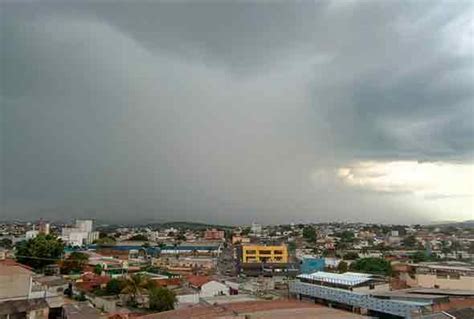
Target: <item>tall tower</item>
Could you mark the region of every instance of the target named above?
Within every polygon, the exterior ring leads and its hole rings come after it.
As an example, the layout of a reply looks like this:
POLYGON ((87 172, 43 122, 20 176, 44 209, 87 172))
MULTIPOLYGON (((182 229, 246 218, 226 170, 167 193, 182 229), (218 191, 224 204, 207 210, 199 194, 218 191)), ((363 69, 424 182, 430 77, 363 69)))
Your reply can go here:
POLYGON ((76 220, 76 228, 78 228, 82 231, 84 232, 91 233, 93 229, 93 221, 91 220, 76 220))

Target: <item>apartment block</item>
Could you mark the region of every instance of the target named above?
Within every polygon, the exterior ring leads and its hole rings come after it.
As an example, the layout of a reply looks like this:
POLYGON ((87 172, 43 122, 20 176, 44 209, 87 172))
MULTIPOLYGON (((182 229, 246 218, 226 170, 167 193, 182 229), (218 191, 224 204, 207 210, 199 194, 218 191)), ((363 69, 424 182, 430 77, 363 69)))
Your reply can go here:
POLYGON ((288 263, 288 253, 286 245, 276 246, 250 245, 244 245, 242 248, 242 263, 288 263))

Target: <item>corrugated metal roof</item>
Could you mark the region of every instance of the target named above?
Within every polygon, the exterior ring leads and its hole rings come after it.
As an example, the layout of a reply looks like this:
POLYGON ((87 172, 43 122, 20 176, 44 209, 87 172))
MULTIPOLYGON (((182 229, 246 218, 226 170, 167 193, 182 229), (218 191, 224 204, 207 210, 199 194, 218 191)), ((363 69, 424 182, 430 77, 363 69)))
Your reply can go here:
POLYGON ((354 273, 346 273, 342 274, 332 273, 319 271, 311 274, 304 274, 297 276, 297 278, 306 279, 324 282, 342 285, 350 286, 354 286, 371 280, 371 275, 366 276, 366 274, 354 273))
POLYGON ((375 275, 364 273, 350 272, 346 272, 342 274, 344 275, 353 276, 369 278, 371 278, 375 275))

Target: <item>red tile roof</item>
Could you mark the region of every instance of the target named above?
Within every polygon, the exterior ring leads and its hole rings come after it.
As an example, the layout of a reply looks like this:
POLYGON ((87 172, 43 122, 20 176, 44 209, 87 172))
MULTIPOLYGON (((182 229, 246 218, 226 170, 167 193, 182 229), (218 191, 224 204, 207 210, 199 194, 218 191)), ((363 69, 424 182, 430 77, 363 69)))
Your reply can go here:
POLYGON ((111 280, 110 277, 104 276, 100 276, 93 273, 86 273, 81 276, 82 281, 76 282, 76 287, 81 290, 90 291, 91 291, 101 286, 106 284, 111 280))
POLYGON ((187 280, 191 286, 199 288, 206 283, 210 281, 209 277, 208 276, 190 275, 186 278, 187 280))

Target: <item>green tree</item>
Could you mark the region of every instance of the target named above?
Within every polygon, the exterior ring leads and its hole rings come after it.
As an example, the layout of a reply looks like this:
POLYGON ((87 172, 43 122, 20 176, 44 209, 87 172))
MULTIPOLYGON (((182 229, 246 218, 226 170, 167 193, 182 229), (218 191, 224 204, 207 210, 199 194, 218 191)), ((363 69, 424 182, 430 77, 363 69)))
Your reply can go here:
POLYGON ((95 266, 93 270, 94 273, 98 275, 101 275, 103 270, 104 269, 102 265, 98 264, 96 265, 95 266))
POLYGON ((295 252, 295 251, 297 247, 296 243, 294 242, 289 242, 288 245, 288 251, 291 253, 295 252))
POLYGON ((110 237, 106 236, 108 237, 103 237, 93 242, 99 246, 111 246, 116 244, 116 239, 114 237, 110 237))
POLYGON ((242 229, 241 234, 242 236, 246 236, 251 232, 251 228, 250 227, 246 227, 242 229))
POLYGON ((377 244, 374 248, 378 250, 382 253, 385 253, 391 250, 391 247, 386 245, 385 243, 381 243, 377 244))
POLYGON ((149 306, 150 310, 152 310, 160 312, 164 311, 173 310, 177 300, 176 296, 173 292, 166 288, 153 286, 149 288, 148 292, 149 294, 149 306))
POLYGON ((460 242, 456 240, 457 241, 452 241, 452 243, 450 247, 453 252, 457 255, 458 251, 463 249, 463 248, 460 242))
POLYGON ((339 273, 343 273, 348 271, 348 263, 344 261, 340 261, 337 267, 337 269, 339 273))
POLYGON ((422 262, 428 261, 429 260, 429 256, 423 251, 418 251, 416 252, 410 256, 413 262, 417 263, 422 262))
POLYGON ((335 234, 335 235, 341 239, 339 240, 343 242, 347 242, 349 243, 354 241, 355 237, 354 238, 354 233, 350 231, 343 231, 343 232, 335 234))
POLYGON ((350 247, 348 243, 345 241, 339 240, 341 241, 336 242, 335 249, 338 250, 344 250, 349 248, 350 247))
POLYGON ((334 255, 334 252, 333 251, 328 249, 324 249, 321 254, 324 257, 328 257, 334 255))
POLYGON ((142 234, 138 234, 133 236, 128 240, 135 241, 148 241, 148 237, 146 235, 142 234))
POLYGON ((63 274, 78 273, 82 271, 83 269, 87 264, 89 259, 89 255, 79 252, 72 252, 62 263, 60 269, 61 267, 61 273, 63 274))
POLYGON ((130 295, 132 303, 135 304, 137 303, 137 297, 141 296, 147 289, 149 285, 149 283, 145 276, 139 274, 135 274, 128 278, 124 281, 124 286, 122 290, 122 293, 130 295))
POLYGON ((343 259, 346 260, 355 260, 359 258, 359 257, 358 253, 354 252, 347 252, 347 253, 343 255, 343 259))
POLYGON ((445 240, 442 240, 441 243, 441 252, 446 255, 450 253, 451 251, 450 247, 449 246, 449 242, 445 240))
POLYGON ((367 258, 361 258, 357 260, 351 264, 351 270, 367 273, 377 274, 384 275, 391 275, 391 267, 390 262, 382 258, 369 257, 367 258))
POLYGON ((11 249, 13 247, 13 243, 11 239, 7 238, 4 238, 0 239, 0 247, 2 247, 6 249, 11 249))
POLYGON ((405 237, 402 241, 403 246, 406 248, 412 248, 416 246, 417 242, 416 237, 414 235, 410 235, 410 236, 405 237))
POLYGON ((175 240, 180 241, 185 241, 186 239, 186 238, 183 232, 179 232, 175 237, 175 240))
POLYGON ((105 288, 107 295, 117 295, 121 293, 125 287, 125 283, 124 280, 122 280, 114 278, 115 279, 111 279, 107 284, 105 288))
POLYGON ((302 234, 304 239, 309 242, 315 242, 317 238, 315 230, 313 227, 308 225, 303 228, 303 230, 302 234))
POLYGON ((47 265, 58 262, 64 250, 64 245, 62 241, 51 235, 45 235, 41 234, 36 237, 27 241, 19 242, 16 246, 16 258, 18 262, 25 264, 36 269, 41 269, 47 265))

